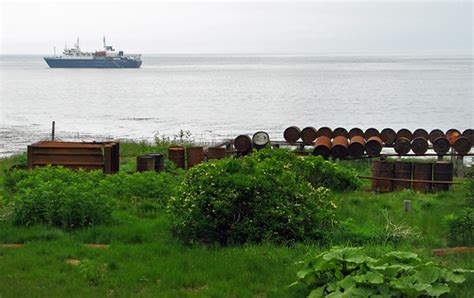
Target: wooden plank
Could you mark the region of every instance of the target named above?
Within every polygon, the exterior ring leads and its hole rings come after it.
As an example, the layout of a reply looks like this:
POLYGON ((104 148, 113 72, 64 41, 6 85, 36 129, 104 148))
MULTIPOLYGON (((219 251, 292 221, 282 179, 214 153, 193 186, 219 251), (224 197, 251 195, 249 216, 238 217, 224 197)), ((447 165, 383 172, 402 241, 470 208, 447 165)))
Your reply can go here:
POLYGON ((113 173, 112 168, 112 148, 110 147, 105 147, 104 150, 104 171, 106 174, 110 174, 113 173))
POLYGON ((34 164, 47 163, 55 164, 70 163, 80 164, 87 163, 104 163, 104 158, 100 155, 41 155, 37 154, 39 155, 34 155, 34 164))
POLYGON ((33 150, 32 146, 27 146, 27 165, 28 169, 32 169, 33 167, 34 162, 33 159, 33 150))
POLYGON ((53 155, 59 154, 60 155, 102 155, 102 151, 98 148, 46 148, 40 147, 42 148, 33 148, 33 150, 34 154, 53 155))
POLYGON ((399 181, 408 182, 423 183, 427 183, 446 184, 461 184, 464 182, 445 181, 425 180, 413 180, 409 179, 393 178, 380 177, 362 176, 358 176, 358 178, 365 179, 380 180, 399 181))
POLYGON ((35 166, 49 165, 58 166, 62 166, 60 165, 67 166, 82 166, 80 165, 87 166, 104 166, 104 163, 102 162, 63 162, 59 163, 43 162, 36 162, 32 165, 35 166))

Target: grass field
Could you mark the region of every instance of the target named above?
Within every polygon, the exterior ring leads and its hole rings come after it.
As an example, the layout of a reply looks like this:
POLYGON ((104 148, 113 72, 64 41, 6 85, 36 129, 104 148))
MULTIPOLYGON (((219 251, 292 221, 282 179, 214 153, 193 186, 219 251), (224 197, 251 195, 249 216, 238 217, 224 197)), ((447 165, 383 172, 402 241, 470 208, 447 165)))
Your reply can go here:
MULTIPOLYGON (((218 247, 220 246, 184 245, 170 233, 170 218, 164 209, 144 214, 131 207, 119 208, 113 212, 113 224, 69 231, 43 226, 15 226, 0 216, 0 244, 24 244, 21 248, 0 247, 0 297, 128 296, 173 297, 304 297, 309 293, 303 287, 287 288, 296 278, 296 272, 301 268, 295 262, 306 259, 333 245, 363 246, 365 251, 375 257, 392 250, 414 251, 446 267, 474 269, 474 259, 472 254, 454 254, 441 257, 433 257, 430 249, 448 246, 443 218, 448 214, 458 212, 464 205, 466 190, 464 185, 458 185, 450 192, 431 194, 422 194, 411 191, 383 194, 374 194, 367 191, 368 182, 364 182, 362 189, 354 192, 333 193, 337 208, 337 217, 342 226, 333 236, 330 243, 323 247, 315 243, 300 243, 289 246, 266 243, 253 245, 218 247), (413 201, 413 210, 409 214, 403 211, 403 202, 408 199, 413 201), (94 248, 83 245, 92 244, 109 244, 109 248, 94 248)), ((122 170, 131 172, 134 168, 134 155, 146 152, 164 151, 164 146, 151 147, 145 144, 121 144, 122 170)), ((1 177, 0 208, 13 196, 3 187, 4 171, 14 164, 24 162, 25 155, 0 160, 1 177)), ((467 275, 466 282, 453 288, 450 297, 472 297, 474 293, 474 275, 467 275)), ((363 174, 370 173, 367 161, 346 163, 363 174)))

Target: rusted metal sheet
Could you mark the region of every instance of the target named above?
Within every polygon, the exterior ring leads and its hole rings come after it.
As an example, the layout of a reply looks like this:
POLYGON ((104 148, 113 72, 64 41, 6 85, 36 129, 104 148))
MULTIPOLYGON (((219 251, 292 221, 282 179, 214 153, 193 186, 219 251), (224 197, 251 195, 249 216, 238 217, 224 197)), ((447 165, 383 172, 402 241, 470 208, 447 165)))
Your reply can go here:
POLYGON ((61 166, 74 169, 82 168, 86 170, 102 170, 106 173, 116 173, 119 169, 119 143, 115 142, 70 142, 48 141, 43 141, 29 145, 27 149, 28 163, 28 168, 32 168, 36 166, 44 166, 46 165, 61 166))
MULTIPOLYGON (((385 161, 381 161, 375 160, 377 161, 373 161, 372 168, 372 175, 376 177, 389 178, 393 178, 393 164, 385 161)), ((372 190, 378 192, 390 192, 393 188, 392 181, 388 180, 377 180, 373 179, 372 182, 372 190)))
POLYGON ((187 162, 188 168, 194 167, 195 166, 203 162, 204 160, 204 151, 203 147, 197 146, 193 147, 187 147, 186 150, 187 162))
POLYGON ((209 160, 218 159, 222 159, 226 157, 226 149, 223 147, 209 147, 207 151, 207 159, 209 160))
POLYGON ((432 174, 433 164, 431 163, 414 163, 413 168, 413 180, 431 181, 429 182, 413 182, 413 189, 420 192, 429 192, 431 189, 432 174))
POLYGON ((296 126, 291 126, 287 128, 286 128, 283 135, 285 140, 290 143, 292 143, 296 142, 300 139, 301 135, 301 130, 296 126))
POLYGON ((385 145, 393 145, 396 139, 396 133, 393 129, 389 128, 385 128, 381 131, 380 136, 385 145))
POLYGON ((301 132, 301 138, 304 144, 307 145, 312 145, 315 140, 316 140, 317 136, 317 130, 313 127, 305 127, 301 132))
POLYGON ((408 181, 402 181, 394 180, 393 183, 393 190, 396 191, 400 191, 405 189, 409 189, 411 188, 412 168, 412 162, 396 161, 394 164, 394 178, 399 179, 404 179, 408 181))
MULTIPOLYGON (((435 178, 432 180, 437 181, 452 182, 453 180, 453 163, 448 162, 444 161, 439 161, 434 164, 433 177, 435 178)), ((444 183, 433 183, 432 187, 434 191, 448 191, 450 188, 450 184, 444 183)))
POLYGON ((169 160, 173 162, 178 168, 185 168, 185 148, 182 146, 171 146, 169 147, 168 148, 168 156, 169 160))

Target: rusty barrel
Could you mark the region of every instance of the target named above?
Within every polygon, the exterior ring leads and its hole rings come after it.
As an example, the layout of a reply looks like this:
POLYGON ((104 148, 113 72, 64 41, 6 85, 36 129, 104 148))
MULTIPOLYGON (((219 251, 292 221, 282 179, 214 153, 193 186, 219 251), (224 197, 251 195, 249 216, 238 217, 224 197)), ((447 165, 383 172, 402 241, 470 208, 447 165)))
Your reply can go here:
POLYGON ((251 138, 247 135, 238 135, 234 140, 234 146, 237 151, 241 153, 247 153, 251 151, 252 147, 252 142, 251 138))
POLYGON ((453 146, 457 138, 461 136, 461 132, 459 130, 455 129, 450 129, 446 131, 446 137, 450 143, 451 146, 453 146))
POLYGON ((161 172, 163 169, 164 171, 164 158, 163 154, 157 153, 149 153, 145 155, 151 157, 154 159, 154 171, 159 172, 161 172))
POLYGON ((401 138, 397 138, 395 142, 394 149, 398 155, 406 155, 411 149, 411 147, 410 140, 404 137, 399 137, 401 138))
POLYGON ((291 126, 287 128, 286 128, 283 134, 284 138, 287 142, 292 143, 296 142, 300 139, 301 133, 300 129, 296 126, 291 126))
POLYGON ((333 141, 331 149, 331 154, 334 159, 342 159, 346 157, 348 152, 348 140, 346 137, 342 136, 338 136, 333 139, 333 141))
POLYGON ((411 144, 411 148, 415 154, 420 155, 421 155, 425 154, 428 149, 428 142, 426 138, 422 137, 418 137, 414 138, 411 144))
POLYGON ((252 139, 253 147, 257 149, 261 149, 270 144, 270 139, 269 134, 263 131, 259 131, 255 133, 254 133, 252 137, 252 139))
POLYGON ((433 164, 431 163, 414 163, 413 166, 413 180, 421 180, 430 181, 428 182, 413 182, 413 189, 420 192, 429 192, 431 189, 432 174, 433 164))
POLYGON ((226 148, 224 147, 209 147, 207 151, 207 159, 209 160, 218 159, 222 159, 226 157, 226 148))
MULTIPOLYGON (((433 180, 436 181, 443 181, 452 182, 453 180, 453 163, 445 161, 439 161, 434 164, 433 175, 433 180)), ((451 184, 443 183, 433 183, 432 188, 433 186, 433 191, 449 191, 451 186, 451 184)))
POLYGON ((316 140, 317 134, 317 130, 313 127, 305 127, 301 132, 301 138, 304 144, 307 145, 312 145, 315 140, 316 140))
MULTIPOLYGON (((375 178, 393 178, 393 164, 385 161, 379 161, 377 160, 372 162, 372 176, 375 178)), ((390 192, 393 188, 392 181, 388 180, 380 180, 372 179, 372 190, 378 192, 390 192)))
POLYGON ((372 157, 375 156, 379 156, 382 149, 383 142, 382 141, 378 136, 371 136, 367 141, 365 145, 365 152, 366 150, 368 156, 372 157))
POLYGON ((401 128, 403 129, 398 130, 396 136, 397 139, 402 137, 408 139, 410 142, 413 138, 413 136, 411 132, 411 131, 405 128, 401 128))
POLYGON ((313 155, 321 156, 326 159, 328 159, 330 155, 331 151, 331 139, 325 136, 321 136, 316 139, 314 148, 313 153, 313 155))
POLYGON ((434 144, 434 142, 437 138, 441 137, 445 137, 445 135, 443 131, 439 129, 433 129, 429 134, 429 139, 432 144, 434 144))
POLYGON ((335 129, 334 130, 332 133, 332 138, 335 138, 339 136, 344 136, 342 137, 348 138, 349 135, 347 130, 346 129, 342 127, 339 127, 335 129))
POLYGON ((472 145, 472 144, 468 137, 462 136, 461 136, 457 138, 453 146, 456 152, 462 155, 468 154, 471 149, 472 145))
POLYGON ((393 129, 389 128, 384 128, 381 132, 380 136, 383 142, 387 145, 393 145, 396 139, 396 133, 393 129))
MULTIPOLYGON (((412 176, 412 163, 410 162, 400 161, 396 161, 394 164, 394 178, 401 179, 411 180, 412 176)), ((399 191, 405 189, 410 189, 411 187, 411 182, 409 181, 393 181, 393 188, 395 191, 399 191)))
POLYGON ((472 145, 474 145, 474 130, 472 129, 467 129, 463 131, 462 136, 466 137, 470 140, 472 145))
POLYGON ((190 168, 195 166, 203 162, 204 160, 204 151, 203 147, 197 146, 195 147, 187 147, 186 150, 188 168, 190 168))
POLYGON ((413 139, 420 137, 425 138, 423 139, 429 140, 429 134, 425 129, 419 128, 417 129, 413 132, 413 139))
POLYGON ((380 139, 380 134, 378 130, 374 128, 368 128, 364 133, 364 137, 367 141, 368 140, 373 137, 376 136, 374 137, 379 137, 380 139))
POLYGON ((155 162, 154 158, 150 156, 145 155, 143 156, 137 156, 136 161, 136 169, 138 172, 153 171, 155 170, 155 162))
POLYGON ((362 129, 358 128, 353 128, 351 129, 350 129, 348 133, 349 139, 351 139, 356 136, 360 136, 364 137, 364 131, 362 129))
POLYGON ((362 157, 365 151, 365 146, 366 142, 363 136, 356 135, 358 136, 354 136, 350 139, 350 143, 348 147, 348 154, 353 157, 356 158, 362 157))
POLYGON ((169 147, 168 148, 168 158, 179 168, 185 168, 185 148, 182 146, 171 146, 169 147))
POLYGON ((320 127, 317 132, 317 136, 318 138, 322 136, 329 138, 332 138, 332 129, 328 127, 320 127))
POLYGON ((448 152, 450 148, 450 144, 447 138, 443 136, 441 137, 439 137, 434 140, 433 147, 434 151, 439 155, 444 155, 448 152))
MULTIPOLYGON (((439 161, 434 164, 433 176, 433 180, 436 181, 445 181, 452 182, 453 180, 453 163, 445 161, 439 161)), ((450 190, 450 184, 440 183, 433 183, 432 188, 433 186, 433 191, 446 191, 450 190)))

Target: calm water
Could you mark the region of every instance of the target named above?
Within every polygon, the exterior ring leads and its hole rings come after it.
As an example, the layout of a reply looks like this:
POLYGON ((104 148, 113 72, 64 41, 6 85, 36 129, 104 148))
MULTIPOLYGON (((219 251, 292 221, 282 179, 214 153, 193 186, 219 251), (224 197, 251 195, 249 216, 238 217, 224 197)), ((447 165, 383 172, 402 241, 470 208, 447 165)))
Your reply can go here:
POLYGON ((1 57, 0 156, 23 150, 26 145, 49 136, 52 119, 56 121, 56 135, 62 139, 100 140, 111 138, 153 139, 156 134, 172 136, 180 130, 189 130, 198 141, 217 140, 259 130, 268 131, 274 139, 282 139, 282 131, 289 125, 310 126, 375 127, 381 129, 385 127, 414 129, 420 127, 429 130, 435 128, 447 129, 454 127, 462 130, 474 126, 473 90, 473 58, 453 57, 436 58, 430 57, 318 57, 294 56, 144 56, 142 69, 49 69, 40 56, 1 57))

